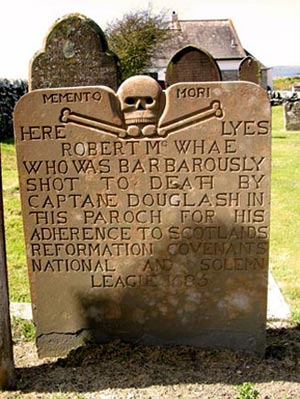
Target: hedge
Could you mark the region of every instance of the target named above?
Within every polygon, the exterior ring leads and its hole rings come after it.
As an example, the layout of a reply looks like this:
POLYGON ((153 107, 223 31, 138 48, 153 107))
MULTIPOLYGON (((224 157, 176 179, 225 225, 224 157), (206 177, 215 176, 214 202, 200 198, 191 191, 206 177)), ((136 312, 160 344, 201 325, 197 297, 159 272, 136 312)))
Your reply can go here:
POLYGON ((14 107, 19 98, 25 94, 28 90, 28 85, 26 81, 20 80, 16 80, 12 81, 7 79, 0 79, 0 138, 1 140, 13 137, 13 113, 14 107))

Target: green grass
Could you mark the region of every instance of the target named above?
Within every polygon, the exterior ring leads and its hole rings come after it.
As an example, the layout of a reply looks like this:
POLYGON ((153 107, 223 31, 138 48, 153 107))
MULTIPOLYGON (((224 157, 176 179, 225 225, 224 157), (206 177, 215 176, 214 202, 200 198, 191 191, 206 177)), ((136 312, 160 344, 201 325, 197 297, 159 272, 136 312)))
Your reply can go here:
POLYGON ((293 83, 298 82, 300 82, 300 78, 296 76, 294 77, 284 77, 278 78, 273 80, 273 90, 292 90, 293 83))
MULTIPOLYGON (((291 307, 294 320, 300 321, 300 193, 300 132, 285 132, 283 124, 283 112, 282 107, 273 107, 272 169, 271 222, 270 257, 270 267, 284 295, 291 307)), ((2 145, 2 153, 5 217, 10 295, 11 301, 30 301, 25 255, 17 175, 14 143, 5 141, 2 145)))
POLYGON ((300 281, 300 266, 299 262, 300 256, 300 132, 285 132, 283 125, 283 112, 282 107, 274 107, 273 112, 272 166, 271 212, 270 267, 284 295, 291 307, 294 319, 300 321, 300 287, 298 282, 300 281))
POLYGON ((10 300, 14 302, 30 302, 29 287, 27 273, 22 221, 21 216, 21 211, 16 161, 15 147, 12 140, 1 143, 2 163, 3 196, 4 206, 5 228, 8 272, 10 300))
POLYGON ((238 394, 239 395, 235 398, 238 399, 255 399, 259 397, 259 392, 255 389, 253 384, 248 382, 246 382, 236 387, 238 394))
POLYGON ((33 322, 30 320, 23 319, 16 317, 12 317, 11 321, 13 336, 13 340, 14 342, 21 341, 26 342, 33 341, 35 336, 35 328, 33 322))

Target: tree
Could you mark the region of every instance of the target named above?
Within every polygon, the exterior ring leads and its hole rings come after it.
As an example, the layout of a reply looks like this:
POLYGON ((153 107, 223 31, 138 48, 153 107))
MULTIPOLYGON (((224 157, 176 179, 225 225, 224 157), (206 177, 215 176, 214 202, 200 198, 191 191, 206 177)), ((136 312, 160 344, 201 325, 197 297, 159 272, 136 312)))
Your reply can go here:
POLYGON ((105 31, 109 47, 118 57, 120 61, 123 80, 131 76, 141 74, 149 64, 151 57, 157 46, 165 41, 169 38, 169 30, 167 29, 166 14, 164 11, 157 14, 153 13, 150 7, 147 9, 128 13, 123 16, 122 19, 118 19, 109 24, 105 31))

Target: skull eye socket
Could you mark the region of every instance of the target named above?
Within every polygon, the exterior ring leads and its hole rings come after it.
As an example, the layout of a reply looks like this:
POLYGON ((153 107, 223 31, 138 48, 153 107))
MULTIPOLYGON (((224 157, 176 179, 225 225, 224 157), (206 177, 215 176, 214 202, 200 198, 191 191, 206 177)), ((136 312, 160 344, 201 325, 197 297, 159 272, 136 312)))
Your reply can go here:
POLYGON ((125 99, 125 103, 128 105, 134 105, 135 103, 135 98, 133 97, 128 97, 125 99))
POLYGON ((148 97, 145 98, 145 100, 146 104, 150 105, 154 103, 154 99, 153 98, 148 96, 148 97))

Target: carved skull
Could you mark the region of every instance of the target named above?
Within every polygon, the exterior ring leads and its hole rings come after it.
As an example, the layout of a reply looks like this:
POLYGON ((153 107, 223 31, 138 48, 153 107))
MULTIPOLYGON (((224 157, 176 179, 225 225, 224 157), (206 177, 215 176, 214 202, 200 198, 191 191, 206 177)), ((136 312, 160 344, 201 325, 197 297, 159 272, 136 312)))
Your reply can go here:
POLYGON ((135 76, 126 80, 119 88, 117 92, 117 95, 120 102, 121 110, 123 113, 128 135, 134 137, 141 135, 146 136, 151 136, 157 133, 157 123, 164 105, 164 94, 158 83, 152 78, 148 76, 135 76))

